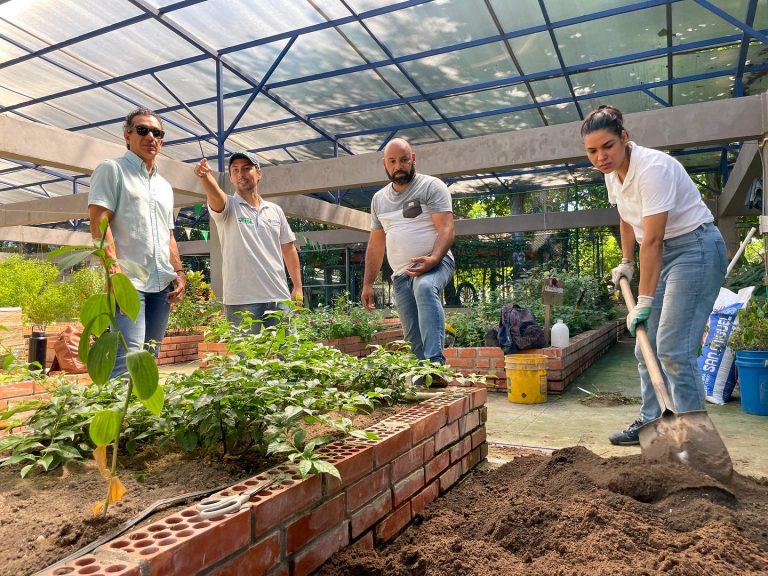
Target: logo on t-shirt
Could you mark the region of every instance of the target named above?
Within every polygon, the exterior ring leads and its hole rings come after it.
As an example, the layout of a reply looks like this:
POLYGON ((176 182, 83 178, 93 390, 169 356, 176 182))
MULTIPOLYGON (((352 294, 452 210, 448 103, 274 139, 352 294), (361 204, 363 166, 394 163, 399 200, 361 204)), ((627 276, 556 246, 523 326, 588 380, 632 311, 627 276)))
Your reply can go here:
POLYGON ((254 224, 253 220, 247 217, 240 217, 237 219, 239 223, 247 225, 252 225, 254 224))
POLYGON ((418 216, 422 213, 422 208, 420 203, 418 199, 407 201, 403 206, 403 218, 414 218, 418 216))

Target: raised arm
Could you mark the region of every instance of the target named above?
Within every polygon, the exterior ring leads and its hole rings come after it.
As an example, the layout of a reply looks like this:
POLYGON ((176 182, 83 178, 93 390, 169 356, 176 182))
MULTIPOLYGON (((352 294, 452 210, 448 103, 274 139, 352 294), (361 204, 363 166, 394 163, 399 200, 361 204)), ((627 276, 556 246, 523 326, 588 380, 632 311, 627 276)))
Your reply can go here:
POLYGON ((219 186, 212 173, 213 171, 204 157, 194 168, 194 172, 201 180, 204 189, 206 193, 208 206, 214 211, 219 213, 224 210, 226 203, 226 194, 219 186))

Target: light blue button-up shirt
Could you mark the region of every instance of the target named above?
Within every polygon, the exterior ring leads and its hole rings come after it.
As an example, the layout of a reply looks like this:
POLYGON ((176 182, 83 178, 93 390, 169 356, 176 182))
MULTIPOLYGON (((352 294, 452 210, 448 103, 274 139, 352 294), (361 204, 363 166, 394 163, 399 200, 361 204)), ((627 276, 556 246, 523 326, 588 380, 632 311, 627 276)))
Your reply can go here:
POLYGON ((110 223, 118 259, 128 260, 141 266, 149 273, 146 282, 134 277, 127 269, 122 269, 131 279, 135 287, 142 292, 160 292, 177 278, 170 260, 170 230, 174 229, 173 194, 171 185, 157 173, 157 165, 153 166, 152 173, 148 173, 144 161, 131 151, 127 151, 123 157, 102 162, 94 171, 91 177, 88 203, 104 207, 115 214, 110 223))

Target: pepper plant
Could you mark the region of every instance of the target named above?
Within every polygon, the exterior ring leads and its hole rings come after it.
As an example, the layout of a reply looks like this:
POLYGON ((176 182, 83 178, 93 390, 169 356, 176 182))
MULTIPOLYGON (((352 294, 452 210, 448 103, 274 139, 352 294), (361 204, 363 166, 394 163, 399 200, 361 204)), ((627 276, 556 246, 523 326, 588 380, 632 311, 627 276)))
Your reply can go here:
MULTIPOLYGON (((80 320, 84 327, 78 351, 80 359, 86 363, 89 375, 95 385, 102 386, 107 383, 114 368, 119 345, 128 350, 127 343, 123 335, 116 327, 115 317, 118 309, 132 320, 136 320, 140 307, 138 292, 126 274, 113 271, 117 264, 139 278, 146 278, 147 272, 138 265, 122 260, 118 261, 107 256, 105 248, 108 221, 103 219, 100 223, 101 238, 95 242, 95 246, 71 246, 61 248, 51 253, 50 258, 62 257, 58 264, 62 270, 79 264, 89 257, 95 257, 104 269, 105 290, 87 298, 81 309, 80 320)), ((117 456, 121 430, 134 395, 152 414, 159 415, 162 409, 164 398, 163 388, 159 384, 159 374, 155 359, 151 351, 143 350, 126 352, 127 376, 118 376, 125 381, 126 392, 123 404, 106 407, 94 414, 89 426, 89 436, 96 447, 92 453, 107 484, 106 498, 93 507, 94 516, 107 513, 110 503, 121 501, 126 490, 117 473, 117 456), (111 463, 107 461, 107 446, 112 448, 111 463)))

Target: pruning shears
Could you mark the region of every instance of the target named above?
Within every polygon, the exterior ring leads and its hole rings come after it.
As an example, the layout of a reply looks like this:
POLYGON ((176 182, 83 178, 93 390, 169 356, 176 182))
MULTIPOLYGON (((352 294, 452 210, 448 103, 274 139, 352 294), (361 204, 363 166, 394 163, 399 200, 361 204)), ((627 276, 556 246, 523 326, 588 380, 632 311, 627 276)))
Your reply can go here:
POLYGON ((284 479, 284 476, 278 475, 251 487, 239 494, 215 500, 204 500, 195 507, 202 517, 206 519, 214 519, 241 510, 250 500, 251 496, 263 490, 284 479))

